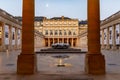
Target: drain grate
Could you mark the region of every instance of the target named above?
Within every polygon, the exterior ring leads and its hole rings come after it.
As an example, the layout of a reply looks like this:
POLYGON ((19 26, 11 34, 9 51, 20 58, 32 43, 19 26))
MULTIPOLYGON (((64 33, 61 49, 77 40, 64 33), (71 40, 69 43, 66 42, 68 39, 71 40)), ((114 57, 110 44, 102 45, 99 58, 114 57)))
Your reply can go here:
POLYGON ((16 64, 6 64, 6 66, 14 66, 16 64))
POLYGON ((116 66, 118 64, 111 63, 107 65, 111 65, 116 66))
POLYGON ((3 80, 10 80, 12 78, 8 77, 4 77, 3 80))
POLYGON ((61 80, 95 80, 92 78, 82 78, 80 79, 58 79, 61 80))

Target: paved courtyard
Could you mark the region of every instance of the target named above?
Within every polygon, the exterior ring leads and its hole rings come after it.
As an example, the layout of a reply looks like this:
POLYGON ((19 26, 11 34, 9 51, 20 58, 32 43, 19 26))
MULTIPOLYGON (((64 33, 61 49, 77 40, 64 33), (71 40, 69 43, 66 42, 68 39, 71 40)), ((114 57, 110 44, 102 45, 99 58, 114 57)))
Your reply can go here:
POLYGON ((12 51, 0 52, 0 80, 120 80, 120 50, 112 51, 113 50, 107 51, 108 50, 104 50, 101 52, 105 55, 106 63, 106 74, 104 75, 89 75, 85 73, 84 68, 85 65, 84 64, 85 54, 37 54, 37 62, 38 72, 36 74, 32 75, 18 75, 16 74, 17 60, 17 55, 19 55, 21 51, 12 51), (65 55, 69 56, 69 57, 62 59, 62 64, 65 64, 65 67, 60 67, 56 66, 60 63, 60 59, 59 59, 54 56, 67 56, 65 55))

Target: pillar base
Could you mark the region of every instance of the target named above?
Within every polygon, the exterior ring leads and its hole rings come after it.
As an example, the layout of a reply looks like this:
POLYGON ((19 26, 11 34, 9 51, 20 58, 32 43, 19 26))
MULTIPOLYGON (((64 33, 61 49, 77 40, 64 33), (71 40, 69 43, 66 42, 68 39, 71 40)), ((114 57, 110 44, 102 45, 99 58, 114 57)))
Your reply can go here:
POLYGON ((101 54, 86 54, 85 63, 85 70, 87 74, 105 74, 105 59, 103 55, 101 54))
POLYGON ((102 50, 106 48, 105 47, 103 44, 101 47, 102 50))
POLYGON ((107 45, 106 48, 108 51, 110 49, 110 45, 107 45))
POLYGON ((5 46, 0 46, 0 52, 6 52, 6 50, 7 50, 5 46))
POLYGON ((17 74, 35 74, 33 73, 37 72, 37 65, 36 67, 37 64, 36 59, 36 55, 34 54, 20 54, 22 55, 18 55, 17 66, 17 74))
POLYGON ((116 45, 112 46, 112 50, 116 50, 118 48, 115 46, 116 45))

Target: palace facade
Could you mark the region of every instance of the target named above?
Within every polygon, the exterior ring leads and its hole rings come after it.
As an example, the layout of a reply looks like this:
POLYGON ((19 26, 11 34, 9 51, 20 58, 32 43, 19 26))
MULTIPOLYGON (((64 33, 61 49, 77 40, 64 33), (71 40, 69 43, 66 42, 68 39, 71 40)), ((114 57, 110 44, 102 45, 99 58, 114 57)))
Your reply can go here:
MULTIPOLYGON (((48 46, 48 47, 52 45, 50 44, 62 42, 69 43, 71 46, 72 47, 87 48, 87 21, 80 21, 77 19, 73 19, 62 16, 63 17, 56 17, 48 19, 46 17, 42 17, 42 20, 41 17, 35 17, 35 29, 37 30, 44 35, 44 45, 42 46, 48 46)), ((120 11, 118 11, 118 12, 105 19, 101 21, 101 25, 100 30, 101 28, 100 35, 101 49, 111 49, 115 50, 120 48, 120 11)))
MULTIPOLYGON (((87 21, 79 21, 78 19, 74 19, 62 16, 60 17, 47 18, 45 17, 38 16, 36 17, 35 18, 35 23, 34 21, 35 31, 35 48, 46 47, 50 47, 52 44, 57 43, 69 43, 71 47, 87 48, 87 21)), ((22 36, 22 17, 15 17, 11 15, 5 11, 1 9, 0 10, 0 51, 10 50, 21 49, 21 45, 22 39, 21 34, 22 36)), ((101 49, 120 49, 120 11, 118 11, 118 12, 112 15, 104 20, 101 21, 101 27, 100 35, 101 45, 101 49)))
MULTIPOLYGON (((81 29, 82 32, 82 29, 80 28, 80 24, 81 25, 85 26, 83 25, 84 23, 84 21, 80 21, 77 19, 73 19, 66 17, 63 16, 59 17, 48 18, 44 17, 37 17, 39 16, 35 17, 35 30, 39 31, 39 32, 45 37, 40 40, 41 41, 37 40, 34 40, 38 42, 36 45, 41 45, 41 46, 38 47, 50 47, 52 44, 57 43, 66 43, 70 44, 71 47, 79 47, 80 45, 80 37, 79 39, 80 29, 81 29), (41 44, 42 42, 42 45, 41 44)), ((21 17, 15 17, 18 19, 21 21, 22 21, 21 17)))
POLYGON ((75 47, 78 46, 78 40, 79 40, 78 36, 79 28, 78 30, 79 26, 78 23, 79 23, 78 19, 71 19, 63 16, 61 17, 56 17, 48 19, 46 17, 43 21, 43 25, 42 32, 44 36, 45 34, 45 46, 50 46, 55 43, 69 43, 71 47, 75 47))

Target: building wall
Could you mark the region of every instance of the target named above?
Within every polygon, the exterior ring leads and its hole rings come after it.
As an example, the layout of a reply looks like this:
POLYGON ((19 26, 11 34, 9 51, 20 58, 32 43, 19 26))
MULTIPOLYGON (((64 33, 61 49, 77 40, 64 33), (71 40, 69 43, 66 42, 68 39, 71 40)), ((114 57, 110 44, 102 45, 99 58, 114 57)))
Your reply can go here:
MULTIPOLYGON (((35 17, 35 48, 45 47, 49 47, 54 43, 59 43, 61 42, 68 43, 73 47, 87 48, 87 25, 86 21, 80 21, 77 19, 73 19, 62 16, 63 17, 56 17, 48 19, 45 17, 40 18, 42 19, 38 19, 41 17, 35 17)), ((3 10, 0 9, 0 51, 12 50, 21 49, 22 32, 22 28, 21 26, 22 22, 17 19, 16 19, 11 15, 3 10)), ((112 50, 120 49, 120 11, 114 14, 102 21, 101 20, 100 35, 100 39, 101 49, 114 49, 112 50)))
POLYGON ((50 47, 52 45, 50 44, 57 43, 68 43, 73 47, 78 46, 78 37, 79 31, 78 27, 79 29, 78 22, 79 22, 78 19, 73 19, 67 18, 63 16, 62 17, 52 18, 50 19, 44 18, 42 23, 38 22, 35 22, 36 27, 35 29, 41 32, 45 37, 43 41, 45 41, 45 45, 46 47, 50 47), (36 26, 39 25, 39 27, 36 26))
MULTIPOLYGON (((101 25, 100 30, 101 28, 100 33, 100 39, 101 49, 108 49, 106 50, 112 49, 113 50, 120 49, 120 11, 116 13, 107 18, 101 22, 101 25)), ((80 31, 80 35, 81 45, 80 43, 81 46, 85 45, 85 42, 87 47, 87 25, 85 30, 85 28, 79 30, 82 30, 80 31)))
POLYGON ((107 18, 101 22, 101 41, 102 49, 114 49, 112 50, 120 49, 120 11, 116 13, 107 18))
POLYGON ((21 47, 21 34, 22 28, 20 22, 11 15, 6 12, 5 11, 0 9, 0 51, 13 50, 20 49, 21 47))

